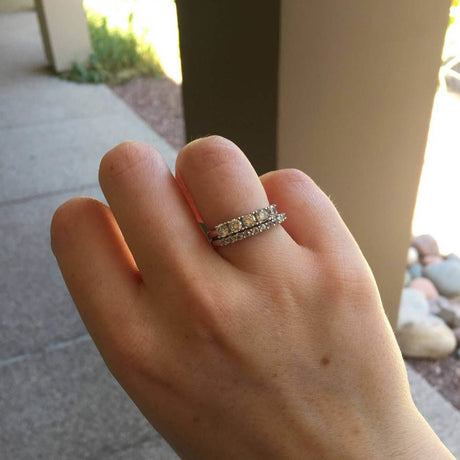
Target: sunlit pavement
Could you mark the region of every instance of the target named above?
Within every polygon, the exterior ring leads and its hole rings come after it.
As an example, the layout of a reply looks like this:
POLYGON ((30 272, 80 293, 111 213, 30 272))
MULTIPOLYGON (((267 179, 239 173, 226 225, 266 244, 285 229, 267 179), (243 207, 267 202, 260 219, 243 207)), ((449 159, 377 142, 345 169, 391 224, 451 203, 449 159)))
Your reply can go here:
MULTIPOLYGON (((177 458, 160 436, 154 432, 108 371, 86 332, 71 301, 49 247, 49 225, 53 212, 59 204, 78 194, 102 199, 97 182, 97 171, 100 158, 109 148, 126 139, 137 139, 156 145, 172 166, 176 155, 173 149, 141 120, 105 86, 79 85, 59 80, 45 71, 45 61, 35 13, 0 14, 0 164, 1 170, 0 193, 0 309, 0 456, 2 460, 27 460, 31 459, 64 460, 86 459, 103 460, 145 459, 166 460, 177 458)), ((460 458, 460 414, 418 374, 409 368, 411 388, 416 403, 440 437, 456 455, 460 458)))
POLYGON ((435 97, 423 169, 418 194, 413 223, 413 234, 417 235, 429 232, 438 242, 442 253, 447 254, 452 252, 460 255, 460 93, 448 92, 440 90, 435 97))

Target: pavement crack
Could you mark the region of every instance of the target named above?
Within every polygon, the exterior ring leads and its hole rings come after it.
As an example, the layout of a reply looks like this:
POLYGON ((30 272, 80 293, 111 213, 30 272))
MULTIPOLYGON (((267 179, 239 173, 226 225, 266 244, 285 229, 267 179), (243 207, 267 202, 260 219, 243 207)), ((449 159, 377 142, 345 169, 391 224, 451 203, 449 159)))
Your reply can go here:
POLYGON ((50 352, 60 350, 89 341, 91 338, 87 333, 80 336, 71 339, 50 344, 34 352, 25 353, 0 360, 0 368, 6 367, 12 365, 19 363, 23 361, 36 358, 50 352))
POLYGON ((38 199, 74 192, 79 192, 84 191, 90 189, 98 188, 100 184, 94 183, 68 188, 56 190, 40 193, 33 195, 10 200, 0 201, 0 207, 3 207, 11 205, 19 204, 37 199, 38 199))

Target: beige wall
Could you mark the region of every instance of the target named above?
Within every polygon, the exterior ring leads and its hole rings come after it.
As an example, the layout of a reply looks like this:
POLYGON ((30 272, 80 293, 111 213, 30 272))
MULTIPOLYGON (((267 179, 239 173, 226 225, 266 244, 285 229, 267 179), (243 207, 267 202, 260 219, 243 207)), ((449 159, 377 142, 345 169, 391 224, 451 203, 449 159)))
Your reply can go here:
POLYGON ((393 325, 396 320, 417 187, 421 170, 428 126, 436 84, 444 33, 447 23, 450 0, 333 0, 313 2, 302 0, 283 0, 281 10, 281 25, 278 139, 279 167, 297 167, 309 174, 332 198, 361 247, 376 277, 384 305, 393 325))
POLYGON ((47 57, 54 69, 58 72, 70 69, 73 62, 86 63, 92 51, 83 6, 81 0, 0 0, 0 12, 11 12, 37 9, 44 46, 47 57))
POLYGON ((18 11, 29 10, 34 9, 34 0, 0 0, 0 12, 7 12, 18 11))

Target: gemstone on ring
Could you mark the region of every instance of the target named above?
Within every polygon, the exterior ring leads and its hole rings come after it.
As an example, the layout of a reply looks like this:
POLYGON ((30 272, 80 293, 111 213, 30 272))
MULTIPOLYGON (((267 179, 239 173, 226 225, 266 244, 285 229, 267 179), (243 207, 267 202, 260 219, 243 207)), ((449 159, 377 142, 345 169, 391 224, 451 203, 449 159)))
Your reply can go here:
POLYGON ((257 211, 256 214, 258 222, 263 222, 268 219, 269 216, 268 211, 264 208, 257 211))
POLYGON ((224 223, 225 224, 221 224, 216 227, 216 230, 218 234, 218 236, 222 238, 228 236, 231 232, 227 225, 224 223))
POLYGON ((257 223, 256 217, 252 214, 247 214, 241 218, 245 227, 251 227, 257 223))
POLYGON ((234 233, 239 231, 242 229, 242 225, 241 221, 237 218, 232 220, 228 223, 228 227, 229 227, 231 232, 234 233))

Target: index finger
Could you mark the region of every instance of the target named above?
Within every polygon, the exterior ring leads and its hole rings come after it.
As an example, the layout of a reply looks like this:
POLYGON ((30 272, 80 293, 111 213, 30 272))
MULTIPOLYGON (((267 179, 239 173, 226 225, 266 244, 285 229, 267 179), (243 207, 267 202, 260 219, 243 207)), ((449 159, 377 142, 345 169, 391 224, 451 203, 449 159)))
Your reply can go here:
POLYGON ((107 153, 101 161, 99 176, 101 187, 146 284, 163 273, 172 270, 179 272, 195 267, 197 263, 205 265, 218 258, 196 220, 167 165, 159 153, 150 145, 138 142, 125 142, 107 153))

